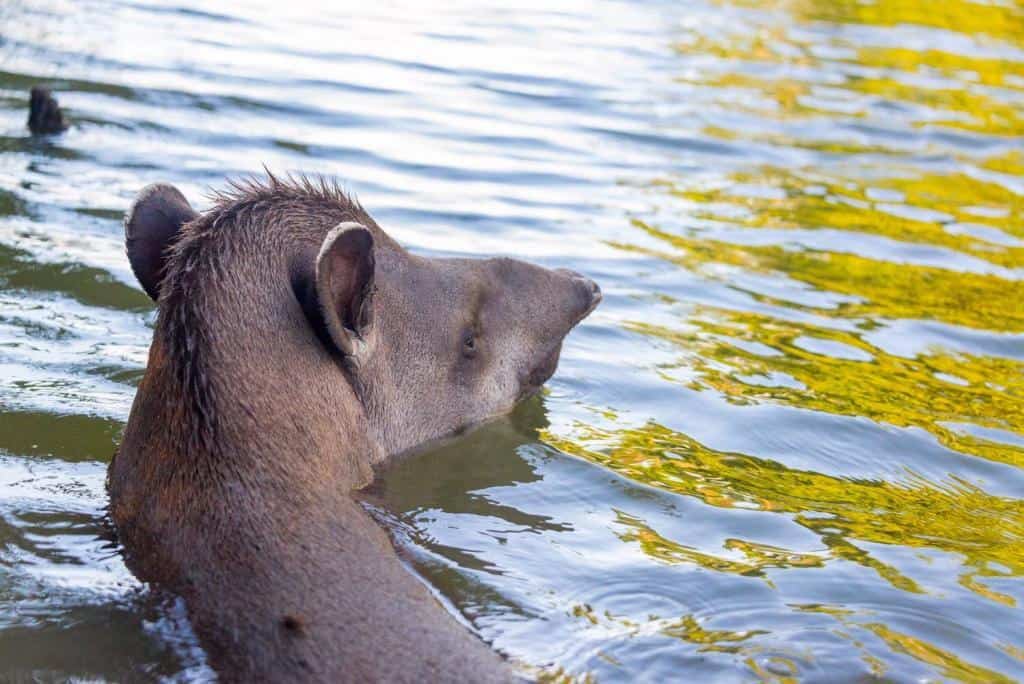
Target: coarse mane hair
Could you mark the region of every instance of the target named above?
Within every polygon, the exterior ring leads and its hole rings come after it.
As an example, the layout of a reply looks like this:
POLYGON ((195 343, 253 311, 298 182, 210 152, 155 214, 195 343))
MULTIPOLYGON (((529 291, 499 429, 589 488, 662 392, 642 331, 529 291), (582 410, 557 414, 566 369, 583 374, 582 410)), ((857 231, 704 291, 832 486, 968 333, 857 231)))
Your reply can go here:
POLYGON ((355 221, 370 227, 377 227, 356 199, 342 189, 336 180, 320 176, 290 175, 279 177, 266 170, 265 178, 251 177, 228 181, 227 189, 211 192, 212 207, 182 226, 179 239, 169 248, 165 274, 160 287, 158 333, 161 337, 172 379, 177 383, 182 404, 178 418, 184 439, 180 441, 189 453, 214 452, 218 449, 218 420, 207 353, 211 343, 211 332, 207 318, 208 286, 221 275, 225 256, 237 251, 254 231, 266 230, 269 224, 284 224, 283 231, 300 221, 307 224, 311 221, 334 225, 343 220, 355 221))

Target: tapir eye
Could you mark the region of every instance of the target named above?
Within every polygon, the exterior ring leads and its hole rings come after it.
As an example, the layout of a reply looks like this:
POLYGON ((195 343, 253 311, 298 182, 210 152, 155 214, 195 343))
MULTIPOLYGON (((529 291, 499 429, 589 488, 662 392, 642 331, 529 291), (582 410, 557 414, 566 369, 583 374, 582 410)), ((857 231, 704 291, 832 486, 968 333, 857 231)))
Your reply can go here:
POLYGON ((471 357, 475 355, 478 347, 476 335, 471 332, 467 332, 463 337, 462 347, 464 355, 471 357))

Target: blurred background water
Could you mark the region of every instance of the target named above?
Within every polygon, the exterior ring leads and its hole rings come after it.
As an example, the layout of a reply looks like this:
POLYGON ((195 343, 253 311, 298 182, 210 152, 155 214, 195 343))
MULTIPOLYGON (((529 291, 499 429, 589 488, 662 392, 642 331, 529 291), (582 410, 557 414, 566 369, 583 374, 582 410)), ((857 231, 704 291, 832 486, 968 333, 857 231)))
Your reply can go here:
POLYGON ((513 255, 584 272, 602 283, 606 303, 571 336, 549 390, 505 419, 399 467, 377 486, 379 516, 414 557, 416 568, 483 637, 535 676, 602 680, 1012 680, 1024 678, 1024 6, 1011 0, 760 0, 522 3, 514 10, 496 3, 131 2, 34 0, 0 3, 0 679, 201 680, 210 676, 179 604, 150 595, 126 570, 104 521, 104 475, 145 363, 154 313, 123 258, 121 216, 138 189, 154 180, 173 181, 197 205, 226 178, 268 169, 337 175, 394 236, 421 254, 513 255), (52 86, 75 124, 62 136, 32 139, 24 128, 30 85, 52 86))

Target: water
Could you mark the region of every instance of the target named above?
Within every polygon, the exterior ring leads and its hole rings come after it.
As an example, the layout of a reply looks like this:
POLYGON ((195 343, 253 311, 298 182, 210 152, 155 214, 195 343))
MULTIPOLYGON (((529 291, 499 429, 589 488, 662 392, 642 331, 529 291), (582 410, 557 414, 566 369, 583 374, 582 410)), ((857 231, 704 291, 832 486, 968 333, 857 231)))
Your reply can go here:
POLYGON ((399 467, 377 486, 378 515, 410 550, 418 571, 488 640, 534 675, 612 680, 1011 680, 1024 678, 1024 9, 1010 1, 830 0, 528 4, 513 11, 482 3, 306 5, 31 0, 0 5, 0 679, 204 679, 210 675, 179 605, 146 591, 125 569, 104 518, 104 473, 144 366, 154 313, 123 258, 120 219, 136 190, 155 180, 173 181, 197 205, 226 178, 270 168, 339 176, 393 235, 421 254, 511 254, 584 272, 601 282, 606 302, 571 337, 549 390, 505 419, 399 467), (38 82, 54 87, 75 124, 61 137, 32 140, 24 129, 27 88, 38 82))

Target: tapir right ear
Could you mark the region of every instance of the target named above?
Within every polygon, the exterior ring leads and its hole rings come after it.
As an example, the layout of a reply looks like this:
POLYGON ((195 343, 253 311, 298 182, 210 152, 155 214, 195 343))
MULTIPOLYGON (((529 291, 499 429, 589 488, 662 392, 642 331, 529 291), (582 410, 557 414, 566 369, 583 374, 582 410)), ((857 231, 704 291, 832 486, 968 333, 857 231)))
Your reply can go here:
POLYGON ((315 275, 317 299, 325 328, 332 341, 341 353, 348 356, 355 356, 372 322, 372 297, 375 268, 373 234, 362 225, 348 222, 339 224, 328 233, 323 242, 317 258, 315 275))
POLYGON ((177 240, 182 225, 198 216, 180 191, 168 184, 151 184, 141 191, 126 216, 124 225, 126 249, 133 272, 147 293, 154 301, 158 299, 165 269, 168 248, 177 240))

